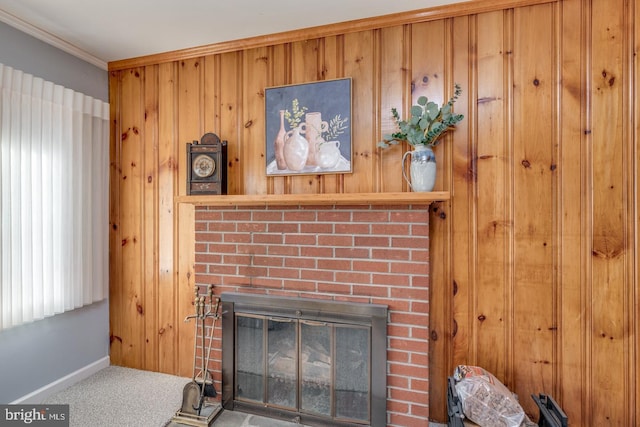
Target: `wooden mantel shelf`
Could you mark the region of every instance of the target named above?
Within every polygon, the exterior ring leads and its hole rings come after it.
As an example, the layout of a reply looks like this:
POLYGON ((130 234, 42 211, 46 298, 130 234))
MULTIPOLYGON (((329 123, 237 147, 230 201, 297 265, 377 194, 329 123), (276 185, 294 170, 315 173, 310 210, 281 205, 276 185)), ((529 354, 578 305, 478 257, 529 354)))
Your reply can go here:
POLYGON ((438 201, 448 200, 450 196, 449 192, 386 192, 382 193, 335 193, 313 194, 279 194, 233 195, 188 195, 176 197, 175 202, 180 203, 191 204, 197 206, 258 206, 281 205, 396 205, 400 204, 423 205, 438 201))

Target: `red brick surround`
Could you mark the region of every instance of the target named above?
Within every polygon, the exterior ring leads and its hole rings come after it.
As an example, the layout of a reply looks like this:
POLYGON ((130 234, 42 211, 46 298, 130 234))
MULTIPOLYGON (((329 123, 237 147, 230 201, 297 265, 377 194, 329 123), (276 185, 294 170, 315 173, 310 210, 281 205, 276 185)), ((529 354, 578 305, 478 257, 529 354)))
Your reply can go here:
MULTIPOLYGON (((426 426, 428 422, 428 356, 429 268, 428 206, 395 206, 332 206, 200 207, 196 208, 196 283, 200 285, 214 284, 217 292, 242 292, 344 301, 383 304, 389 306, 387 366, 387 425, 392 426, 426 426)), ((220 390, 221 349, 218 342, 212 353, 216 389, 220 390)))

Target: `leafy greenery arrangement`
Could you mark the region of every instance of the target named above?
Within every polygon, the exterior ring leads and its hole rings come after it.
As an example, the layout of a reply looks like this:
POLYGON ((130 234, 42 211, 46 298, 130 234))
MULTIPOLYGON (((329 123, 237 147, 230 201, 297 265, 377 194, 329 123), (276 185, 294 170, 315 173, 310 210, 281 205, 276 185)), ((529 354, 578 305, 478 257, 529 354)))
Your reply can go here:
POLYGON ((440 137, 463 119, 463 115, 453 113, 452 108, 454 103, 458 98, 461 93, 461 87, 456 83, 453 97, 445 104, 441 108, 434 102, 430 101, 424 96, 420 96, 417 101, 417 105, 411 106, 411 117, 407 120, 401 120, 396 108, 391 109, 393 118, 399 129, 399 131, 392 134, 384 135, 383 140, 377 144, 381 147, 388 147, 392 144, 398 144, 399 142, 406 141, 412 146, 421 145, 427 145, 434 146, 438 145, 440 137))

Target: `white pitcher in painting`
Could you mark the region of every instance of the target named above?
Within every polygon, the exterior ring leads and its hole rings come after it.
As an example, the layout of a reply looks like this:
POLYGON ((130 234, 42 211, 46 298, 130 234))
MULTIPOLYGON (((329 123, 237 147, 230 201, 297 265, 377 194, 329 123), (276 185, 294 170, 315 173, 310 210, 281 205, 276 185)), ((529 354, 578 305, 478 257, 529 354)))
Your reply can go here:
POLYGON ((341 158, 341 153, 339 149, 340 145, 340 141, 328 141, 319 143, 317 155, 317 159, 318 165, 324 169, 330 169, 335 167, 339 162, 341 158))
POLYGON ((307 162, 309 151, 309 144, 305 138, 300 135, 300 126, 299 126, 287 132, 284 147, 284 152, 283 152, 285 161, 289 170, 294 171, 301 171, 305 166, 307 162))

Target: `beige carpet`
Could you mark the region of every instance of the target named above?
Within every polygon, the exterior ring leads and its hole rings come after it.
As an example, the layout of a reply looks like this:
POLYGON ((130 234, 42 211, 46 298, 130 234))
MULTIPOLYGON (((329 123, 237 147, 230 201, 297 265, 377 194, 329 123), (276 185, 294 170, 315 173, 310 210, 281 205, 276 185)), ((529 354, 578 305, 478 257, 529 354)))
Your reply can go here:
POLYGON ((44 403, 70 404, 70 427, 164 427, 181 406, 183 387, 192 379, 169 375, 114 366, 109 366, 86 379, 49 397, 44 403))
MULTIPOLYGON (((115 366, 109 366, 86 379, 49 397, 44 403, 70 405, 70 427, 169 427, 184 426, 184 424, 172 423, 171 419, 180 408, 182 403, 183 388, 192 379, 170 375, 115 366)), ((212 427, 273 427, 294 426, 295 424, 229 411, 223 411, 212 427)), ((443 424, 429 423, 429 427, 447 427, 443 424)))

